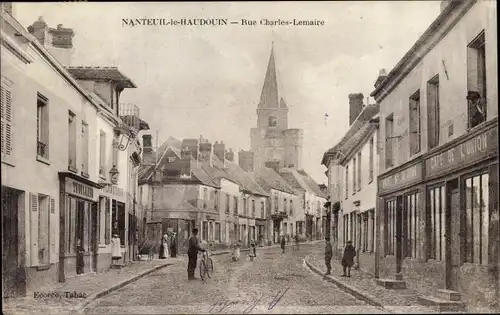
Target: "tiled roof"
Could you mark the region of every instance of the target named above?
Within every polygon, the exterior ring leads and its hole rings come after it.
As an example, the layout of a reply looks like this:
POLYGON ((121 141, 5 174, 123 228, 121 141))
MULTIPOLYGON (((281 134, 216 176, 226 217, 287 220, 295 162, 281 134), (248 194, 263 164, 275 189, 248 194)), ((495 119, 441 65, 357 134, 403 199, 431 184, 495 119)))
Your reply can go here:
POLYGON ((254 194, 265 196, 269 196, 269 194, 261 187, 244 171, 235 163, 230 161, 226 161, 226 165, 229 173, 245 190, 249 191, 254 194))
POLYGON ((132 80, 120 72, 117 67, 98 67, 100 66, 92 67, 86 67, 81 66, 77 67, 65 67, 75 79, 80 80, 110 80, 120 82, 125 85, 124 88, 134 88, 138 87, 132 82, 132 80))
POLYGON ((297 179, 292 172, 294 171, 290 170, 288 171, 280 171, 279 174, 296 192, 303 192, 307 189, 303 187, 303 186, 297 179))
POLYGON ((274 170, 270 168, 265 167, 261 167, 248 174, 255 180, 259 185, 267 190, 273 189, 293 194, 295 193, 292 187, 278 174, 274 170))
POLYGON ((315 194, 315 195, 319 197, 326 198, 325 194, 324 193, 320 188, 319 186, 312 177, 303 170, 299 170, 296 172, 301 175, 303 179, 306 183, 311 189, 315 194))
POLYGON ((371 104, 366 106, 365 106, 361 113, 360 113, 347 132, 343 137, 335 146, 331 148, 323 155, 322 164, 324 165, 326 162, 326 158, 328 154, 334 154, 339 151, 345 155, 349 151, 351 147, 356 145, 357 143, 362 137, 357 136, 355 135, 359 135, 358 131, 362 128, 365 132, 369 125, 368 123, 372 117, 379 113, 379 104, 371 104), (354 141, 350 140, 354 137, 354 141))
POLYGON ((220 187, 220 185, 209 176, 209 175, 202 167, 197 161, 192 158, 191 159, 190 161, 191 165, 191 171, 192 173, 202 184, 213 187, 220 187))

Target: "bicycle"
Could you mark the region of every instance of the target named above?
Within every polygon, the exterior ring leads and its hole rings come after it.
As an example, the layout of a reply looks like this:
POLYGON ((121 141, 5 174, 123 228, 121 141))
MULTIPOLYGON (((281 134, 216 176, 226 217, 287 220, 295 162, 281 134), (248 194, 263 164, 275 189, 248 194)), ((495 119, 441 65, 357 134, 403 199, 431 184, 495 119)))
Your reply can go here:
POLYGON ((211 259, 209 254, 209 250, 205 250, 207 251, 201 253, 201 257, 199 265, 200 275, 201 280, 205 280, 205 275, 207 275, 209 279, 213 273, 214 268, 212 259, 211 259))

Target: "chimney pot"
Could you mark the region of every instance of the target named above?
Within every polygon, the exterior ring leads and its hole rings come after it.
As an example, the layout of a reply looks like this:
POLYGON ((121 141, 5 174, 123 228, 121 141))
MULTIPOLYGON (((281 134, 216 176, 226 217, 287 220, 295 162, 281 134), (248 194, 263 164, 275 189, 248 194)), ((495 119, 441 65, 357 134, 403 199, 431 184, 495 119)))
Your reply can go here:
POLYGON ((351 126, 363 109, 363 105, 364 95, 361 93, 351 93, 353 94, 349 94, 349 126, 351 126))
POLYGON ((379 76, 387 76, 387 72, 386 69, 380 69, 379 74, 379 76))

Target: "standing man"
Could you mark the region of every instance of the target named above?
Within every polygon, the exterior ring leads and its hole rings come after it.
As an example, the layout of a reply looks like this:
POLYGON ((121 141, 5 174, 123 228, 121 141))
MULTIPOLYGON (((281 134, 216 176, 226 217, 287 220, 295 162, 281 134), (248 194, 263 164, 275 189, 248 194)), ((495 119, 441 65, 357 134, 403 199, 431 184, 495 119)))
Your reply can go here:
POLYGON ((331 273, 331 261, 333 254, 332 246, 329 238, 326 238, 325 253, 325 266, 326 264, 327 271, 325 275, 330 275, 331 273))
POLYGON ((197 237, 198 233, 198 228, 194 227, 192 231, 193 235, 189 238, 188 245, 188 280, 194 280, 198 279, 194 276, 194 274, 197 264, 197 257, 198 251, 206 252, 205 251, 205 249, 201 248, 197 237))
POLYGON ((284 234, 281 239, 281 244, 282 254, 286 253, 285 252, 285 250, 286 242, 284 234))

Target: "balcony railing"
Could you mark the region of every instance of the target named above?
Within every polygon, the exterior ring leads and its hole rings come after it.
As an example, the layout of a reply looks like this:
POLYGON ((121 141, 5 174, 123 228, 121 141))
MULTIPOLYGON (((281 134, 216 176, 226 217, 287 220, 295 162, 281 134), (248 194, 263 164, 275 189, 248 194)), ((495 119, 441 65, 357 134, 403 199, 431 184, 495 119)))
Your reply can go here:
POLYGON ((48 159, 48 148, 47 144, 46 144, 42 142, 38 141, 37 144, 37 155, 42 157, 48 159))

